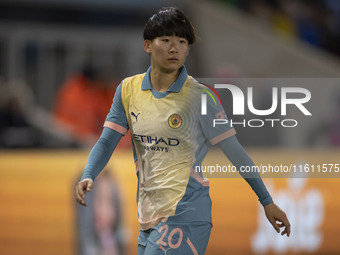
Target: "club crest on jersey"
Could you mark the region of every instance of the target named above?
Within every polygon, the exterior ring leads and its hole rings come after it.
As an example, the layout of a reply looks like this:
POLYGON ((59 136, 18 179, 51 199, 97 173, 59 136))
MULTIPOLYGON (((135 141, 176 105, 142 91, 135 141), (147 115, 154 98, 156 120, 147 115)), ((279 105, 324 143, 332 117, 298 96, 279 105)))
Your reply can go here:
POLYGON ((170 116, 168 120, 168 123, 170 127, 175 129, 179 128, 182 124, 183 120, 182 122, 182 117, 178 114, 174 114, 170 115, 170 116))

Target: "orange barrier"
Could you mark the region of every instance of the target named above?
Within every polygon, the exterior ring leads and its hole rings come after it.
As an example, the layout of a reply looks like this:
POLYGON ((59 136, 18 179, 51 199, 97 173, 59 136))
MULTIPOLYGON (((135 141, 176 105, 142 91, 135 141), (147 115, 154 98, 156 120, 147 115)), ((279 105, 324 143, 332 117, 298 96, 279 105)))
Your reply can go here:
MULTIPOLYGON (((340 178, 303 179, 299 178, 264 179, 277 204, 287 212, 292 224, 292 234, 290 238, 278 236, 263 215, 263 210, 259 204, 255 195, 244 180, 240 178, 211 178, 210 182, 213 205, 213 230, 206 254, 340 254, 340 246, 338 242, 340 234, 340 221, 337 216, 340 209, 340 200, 337 195, 340 190, 340 178)), ((24 255, 55 254, 72 255, 77 254, 76 241, 74 185, 86 162, 88 151, 1 151, 0 156, 0 254, 5 255, 24 255)), ((135 197, 137 184, 132 153, 117 150, 108 165, 117 180, 122 193, 124 225, 126 229, 125 236, 128 251, 127 254, 137 254, 137 236, 139 230, 135 197)), ((255 163, 264 162, 278 164, 280 158, 286 162, 313 162, 317 160, 326 163, 339 161, 339 151, 304 152, 254 150, 249 152, 255 163)), ((224 157, 213 151, 206 160, 208 164, 224 157)))

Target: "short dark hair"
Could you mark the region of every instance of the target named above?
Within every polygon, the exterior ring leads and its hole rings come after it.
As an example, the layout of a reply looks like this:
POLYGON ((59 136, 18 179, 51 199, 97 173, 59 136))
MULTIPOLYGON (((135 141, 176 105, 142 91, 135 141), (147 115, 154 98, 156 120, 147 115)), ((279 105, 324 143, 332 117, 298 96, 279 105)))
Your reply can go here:
POLYGON ((151 41, 157 37, 166 36, 173 36, 173 35, 187 39, 189 44, 193 44, 196 39, 196 35, 195 30, 190 21, 180 10, 174 7, 164 7, 151 17, 150 17, 145 26, 143 36, 144 40, 151 40, 151 41))

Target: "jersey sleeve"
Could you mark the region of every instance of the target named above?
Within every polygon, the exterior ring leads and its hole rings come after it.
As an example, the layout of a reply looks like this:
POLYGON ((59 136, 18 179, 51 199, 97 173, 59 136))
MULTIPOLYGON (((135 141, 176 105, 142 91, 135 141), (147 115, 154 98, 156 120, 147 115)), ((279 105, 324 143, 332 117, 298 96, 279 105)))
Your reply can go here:
MULTIPOLYGON (((212 146, 236 134, 235 129, 231 125, 229 119, 228 119, 219 99, 215 92, 210 89, 206 87, 203 94, 205 94, 206 102, 206 114, 200 113, 199 118, 201 128, 204 135, 209 141, 212 146)), ((204 107, 204 102, 201 107, 204 107)))
POLYGON ((254 191, 258 197, 261 204, 265 206, 273 202, 273 200, 270 194, 266 188, 264 184, 258 171, 254 172, 245 172, 240 169, 245 166, 255 167, 254 163, 248 154, 237 140, 236 136, 235 136, 227 140, 222 141, 219 145, 222 150, 227 157, 230 161, 236 168, 240 174, 248 183, 254 191))
POLYGON ((126 116, 125 110, 122 103, 122 83, 119 83, 121 84, 117 87, 115 95, 113 99, 113 102, 111 106, 110 111, 106 118, 104 125, 104 127, 107 127, 112 129, 122 134, 124 136, 129 128, 128 123, 126 116))
POLYGON ((113 152, 121 138, 122 134, 113 130, 108 128, 104 128, 102 133, 99 139, 92 149, 88 158, 88 160, 81 180, 88 178, 95 180, 95 179, 107 164, 113 152))

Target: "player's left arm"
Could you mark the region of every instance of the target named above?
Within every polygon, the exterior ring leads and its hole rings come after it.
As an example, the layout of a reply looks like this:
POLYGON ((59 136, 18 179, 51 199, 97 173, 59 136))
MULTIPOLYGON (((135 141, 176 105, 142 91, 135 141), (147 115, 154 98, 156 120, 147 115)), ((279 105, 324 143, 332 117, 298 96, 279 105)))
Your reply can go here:
POLYGON ((273 226, 278 233, 280 233, 280 228, 285 227, 281 234, 282 235, 286 234, 288 237, 290 234, 290 224, 288 219, 286 215, 273 201, 260 176, 258 172, 252 172, 248 173, 240 171, 242 166, 249 166, 253 168, 254 164, 248 154, 237 140, 236 136, 232 136, 220 142, 219 145, 227 157, 230 161, 236 168, 241 175, 248 183, 254 191, 258 197, 260 202, 263 206, 265 211, 266 216, 269 221, 273 226))
POLYGON ((261 178, 258 172, 248 173, 240 171, 241 166, 249 166, 253 167, 254 163, 239 142, 234 134, 236 133, 234 129, 230 124, 230 122, 226 125, 218 125, 211 129, 214 118, 215 119, 228 119, 221 104, 217 93, 213 92, 210 87, 202 87, 202 90, 207 94, 207 115, 199 114, 200 118, 199 119, 201 128, 203 133, 207 139, 213 145, 218 143, 222 149, 224 153, 246 181, 247 181, 258 197, 260 202, 263 206, 268 219, 278 233, 281 227, 285 227, 285 228, 281 235, 285 234, 290 235, 290 224, 284 212, 274 203, 261 178))

